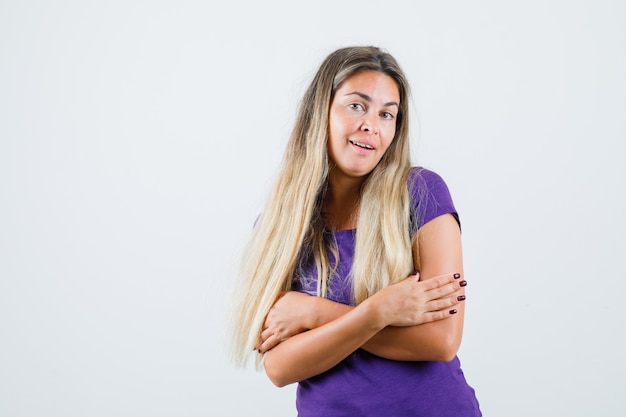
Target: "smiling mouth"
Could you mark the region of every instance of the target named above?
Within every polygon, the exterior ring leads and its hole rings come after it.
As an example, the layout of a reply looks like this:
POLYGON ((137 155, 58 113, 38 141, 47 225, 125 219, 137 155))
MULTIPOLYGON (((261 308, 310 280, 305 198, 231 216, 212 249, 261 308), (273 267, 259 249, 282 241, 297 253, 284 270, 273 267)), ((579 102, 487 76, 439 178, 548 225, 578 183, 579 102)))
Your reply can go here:
POLYGON ((351 140, 349 140, 350 143, 354 145, 365 149, 372 150, 375 148, 371 146, 363 143, 351 140))

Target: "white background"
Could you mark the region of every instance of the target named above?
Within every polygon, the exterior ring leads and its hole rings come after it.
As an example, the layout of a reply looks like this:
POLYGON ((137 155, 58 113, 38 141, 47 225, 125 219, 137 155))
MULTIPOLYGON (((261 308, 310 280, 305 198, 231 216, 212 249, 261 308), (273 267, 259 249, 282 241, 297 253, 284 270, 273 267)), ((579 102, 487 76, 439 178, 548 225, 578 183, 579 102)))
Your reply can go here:
POLYGON ((439 172, 448 183, 462 218, 468 293, 465 335, 460 356, 468 381, 475 388, 485 416, 622 416, 626 414, 624 353, 626 221, 624 143, 626 139, 626 5, 621 0, 463 1, 263 1, 81 1, 0 1, 0 416, 295 416, 294 385, 279 389, 253 368, 235 369, 226 359, 224 324, 239 254, 277 169, 299 98, 321 60, 335 48, 355 44, 376 44, 396 55, 413 87, 413 147, 415 162, 439 172))

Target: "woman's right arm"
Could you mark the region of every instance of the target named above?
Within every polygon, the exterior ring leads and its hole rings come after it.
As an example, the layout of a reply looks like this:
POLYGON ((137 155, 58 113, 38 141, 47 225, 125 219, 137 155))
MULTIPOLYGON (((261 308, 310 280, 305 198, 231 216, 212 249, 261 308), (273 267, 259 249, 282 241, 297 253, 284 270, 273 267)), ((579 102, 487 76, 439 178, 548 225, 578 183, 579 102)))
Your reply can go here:
POLYGON ((281 324, 273 322, 272 312, 270 312, 259 348, 265 354, 264 363, 267 375, 275 385, 282 386, 317 375, 331 368, 357 349, 363 346, 375 335, 388 326, 413 326, 451 317, 450 307, 458 302, 452 295, 459 290, 459 281, 454 278, 452 273, 420 282, 417 276, 412 276, 398 283, 383 289, 356 307, 346 306, 320 298, 312 298, 307 302, 324 304, 317 312, 316 319, 321 325, 311 323, 307 325, 311 330, 301 332, 284 340, 279 340, 275 334, 280 332, 281 324))

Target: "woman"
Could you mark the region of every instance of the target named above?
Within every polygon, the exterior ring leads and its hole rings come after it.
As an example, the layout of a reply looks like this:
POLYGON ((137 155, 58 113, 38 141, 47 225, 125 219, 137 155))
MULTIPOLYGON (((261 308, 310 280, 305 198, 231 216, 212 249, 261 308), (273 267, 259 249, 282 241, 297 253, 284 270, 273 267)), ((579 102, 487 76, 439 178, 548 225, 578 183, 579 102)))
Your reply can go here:
POLYGON ((456 354, 461 342, 465 301, 460 226, 446 183, 434 172, 410 165, 408 111, 409 85, 394 57, 376 47, 348 47, 332 52, 323 62, 304 95, 277 181, 255 226, 245 254, 233 317, 234 360, 243 365, 254 348, 258 366, 262 363, 268 376, 277 387, 298 382, 296 403, 299 416, 481 416, 473 390, 466 382, 456 354))

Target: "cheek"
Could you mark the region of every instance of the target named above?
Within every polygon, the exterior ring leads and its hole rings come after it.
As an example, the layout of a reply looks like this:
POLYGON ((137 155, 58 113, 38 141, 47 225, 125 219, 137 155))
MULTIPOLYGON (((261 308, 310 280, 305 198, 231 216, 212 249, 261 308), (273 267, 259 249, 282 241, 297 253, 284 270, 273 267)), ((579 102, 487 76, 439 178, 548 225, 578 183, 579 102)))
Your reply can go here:
POLYGON ((385 149, 386 149, 390 146, 394 139, 396 131, 394 126, 387 131, 386 130, 385 135, 383 141, 385 149))
POLYGON ((329 136, 333 137, 337 137, 342 134, 345 128, 346 122, 343 118, 333 114, 331 114, 329 118, 328 124, 329 128, 329 136))
POLYGON ((338 147, 335 134, 333 134, 332 130, 329 130, 328 140, 327 145, 327 152, 328 156, 332 162, 335 162, 335 157, 337 153, 338 149, 338 147))
POLYGON ((328 139, 328 147, 330 148, 335 147, 336 149, 340 147, 343 142, 345 142, 345 137, 346 133, 344 124, 339 122, 341 121, 336 119, 329 120, 328 139))

